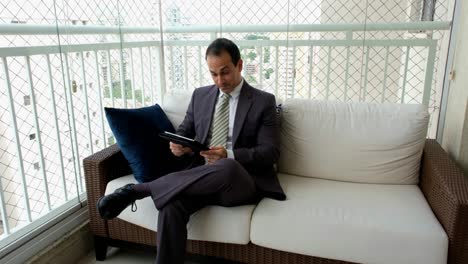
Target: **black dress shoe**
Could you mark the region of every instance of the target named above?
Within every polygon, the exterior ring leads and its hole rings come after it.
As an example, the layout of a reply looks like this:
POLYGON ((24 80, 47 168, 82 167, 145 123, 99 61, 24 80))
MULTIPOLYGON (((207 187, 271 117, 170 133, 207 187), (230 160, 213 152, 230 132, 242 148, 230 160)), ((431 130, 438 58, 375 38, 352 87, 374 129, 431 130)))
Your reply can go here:
POLYGON ((117 189, 112 193, 108 195, 101 197, 97 202, 97 209, 102 219, 108 220, 112 219, 116 217, 127 207, 132 203, 132 211, 136 211, 136 206, 135 201, 138 197, 138 193, 131 187, 135 184, 129 184, 117 189))

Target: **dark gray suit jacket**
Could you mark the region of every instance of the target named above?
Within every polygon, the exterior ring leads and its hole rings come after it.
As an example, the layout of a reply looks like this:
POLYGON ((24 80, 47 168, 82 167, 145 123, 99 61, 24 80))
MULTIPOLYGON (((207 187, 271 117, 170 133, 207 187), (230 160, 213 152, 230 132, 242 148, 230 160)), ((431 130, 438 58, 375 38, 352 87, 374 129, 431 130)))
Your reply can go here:
MULTIPOLYGON (((235 158, 249 173, 254 179, 259 190, 260 195, 283 201, 286 198, 277 178, 274 166, 279 157, 279 140, 278 121, 276 111, 276 103, 274 95, 259 90, 251 86, 245 80, 240 92, 233 130, 232 140, 233 150, 235 158)), ((177 130, 178 134, 195 139, 200 142, 207 143, 208 137, 216 102, 219 91, 218 86, 212 85, 195 89, 184 120, 177 130)))

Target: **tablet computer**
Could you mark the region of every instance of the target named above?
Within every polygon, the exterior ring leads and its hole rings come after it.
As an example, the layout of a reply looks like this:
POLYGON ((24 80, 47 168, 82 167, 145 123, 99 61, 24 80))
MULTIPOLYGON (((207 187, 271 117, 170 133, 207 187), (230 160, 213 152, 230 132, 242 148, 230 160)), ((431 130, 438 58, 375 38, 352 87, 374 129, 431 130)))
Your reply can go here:
POLYGON ((182 145, 186 147, 190 147, 193 151, 198 151, 209 150, 209 148, 205 145, 193 139, 192 139, 169 132, 166 131, 161 133, 160 132, 159 136, 169 141, 182 145))

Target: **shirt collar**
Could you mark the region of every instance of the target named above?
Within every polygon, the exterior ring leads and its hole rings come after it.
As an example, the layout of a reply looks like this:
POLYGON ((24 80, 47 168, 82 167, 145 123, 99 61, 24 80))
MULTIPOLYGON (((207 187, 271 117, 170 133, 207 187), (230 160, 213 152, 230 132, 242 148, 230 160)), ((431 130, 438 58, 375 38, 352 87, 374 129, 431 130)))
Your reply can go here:
MULTIPOLYGON (((230 94, 231 98, 236 99, 240 94, 242 87, 244 83, 244 79, 242 78, 240 83, 236 86, 230 94)), ((223 93, 219 93, 219 98, 222 94, 223 93)))

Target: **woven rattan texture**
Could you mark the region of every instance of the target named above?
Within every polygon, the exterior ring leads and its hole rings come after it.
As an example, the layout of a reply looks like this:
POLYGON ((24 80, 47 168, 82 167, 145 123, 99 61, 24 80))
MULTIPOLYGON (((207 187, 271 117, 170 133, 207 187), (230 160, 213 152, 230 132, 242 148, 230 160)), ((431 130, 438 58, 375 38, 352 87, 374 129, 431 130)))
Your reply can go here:
POLYGON ((433 211, 445 230, 449 238, 448 264, 464 264, 468 263, 468 179, 461 170, 442 148, 435 140, 426 140, 422 162, 422 171, 420 179, 420 186, 425 196, 433 211))
POLYGON ((113 179, 132 173, 127 162, 117 145, 113 145, 98 152, 84 159, 83 162, 87 192, 88 206, 88 210, 90 221, 90 227, 93 234, 105 237, 108 236, 107 226, 106 221, 102 220, 99 215, 95 206, 99 198, 104 195, 105 190, 107 183, 113 179))
POLYGON ((116 239, 141 244, 152 246, 156 246, 156 233, 153 231, 147 229, 116 218, 116 219, 108 221, 109 233, 109 238, 116 239))

